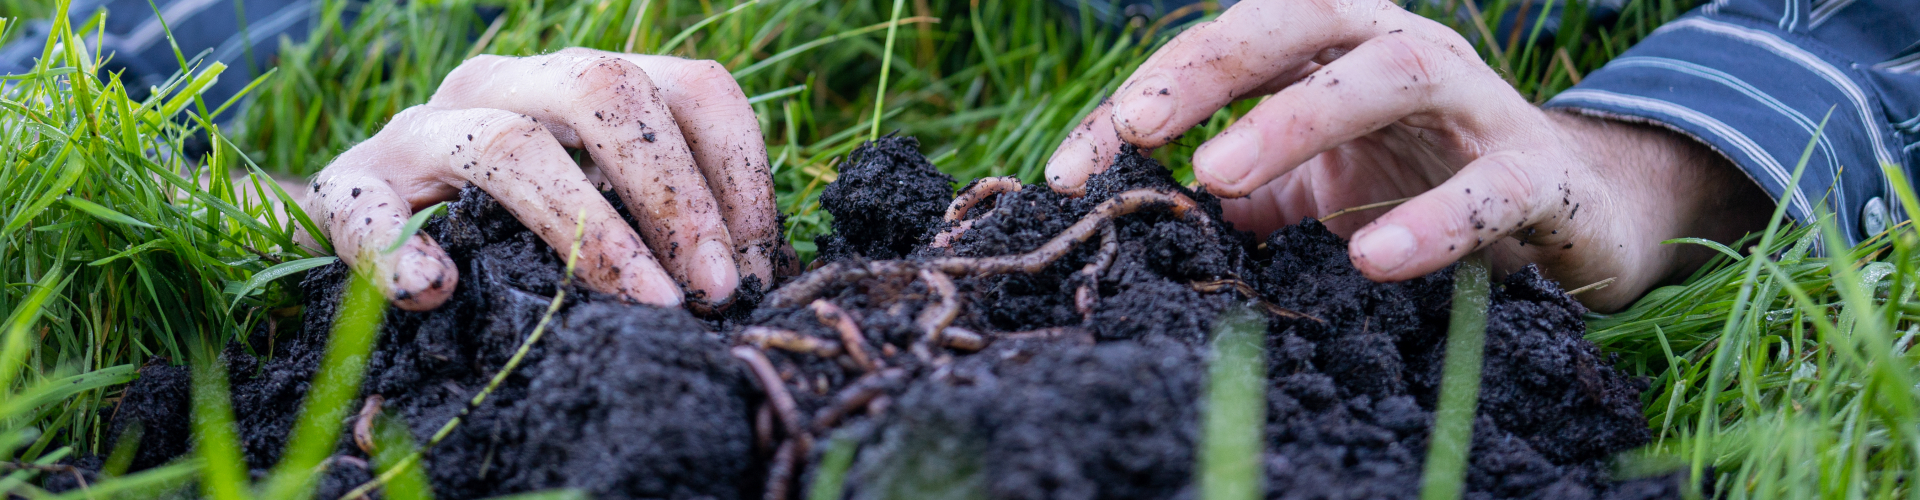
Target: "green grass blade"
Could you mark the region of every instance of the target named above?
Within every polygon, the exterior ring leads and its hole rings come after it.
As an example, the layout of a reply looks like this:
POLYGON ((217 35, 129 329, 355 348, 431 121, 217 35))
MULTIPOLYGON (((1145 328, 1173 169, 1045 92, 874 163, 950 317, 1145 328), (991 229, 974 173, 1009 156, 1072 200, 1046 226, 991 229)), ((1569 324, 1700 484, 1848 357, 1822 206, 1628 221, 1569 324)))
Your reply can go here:
POLYGON ((1490 273, 1483 254, 1476 253, 1459 262, 1455 272, 1455 288, 1443 364, 1442 381, 1434 415, 1435 420, 1425 464, 1421 494, 1422 500, 1451 500, 1461 498, 1464 493, 1472 441, 1472 428, 1477 406, 1485 338, 1486 317, 1490 299, 1490 273))
POLYGON ((1201 498, 1207 500, 1249 500, 1263 498, 1267 374, 1265 364, 1266 318, 1250 308, 1243 308, 1217 322, 1204 409, 1198 468, 1198 486, 1201 498))
POLYGON ((445 214, 448 206, 446 202, 441 202, 412 215, 402 227, 399 234, 391 244, 381 250, 381 254, 390 254, 398 250, 420 230, 428 220, 435 216, 445 214))

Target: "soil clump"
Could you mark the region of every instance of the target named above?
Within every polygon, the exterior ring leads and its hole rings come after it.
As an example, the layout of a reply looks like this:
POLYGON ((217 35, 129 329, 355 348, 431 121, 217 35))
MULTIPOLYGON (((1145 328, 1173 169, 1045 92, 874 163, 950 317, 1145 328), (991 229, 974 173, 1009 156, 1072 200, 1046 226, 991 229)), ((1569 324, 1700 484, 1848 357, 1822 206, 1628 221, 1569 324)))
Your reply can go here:
MULTIPOLYGON (((921 157, 912 138, 887 137, 854 151, 820 199, 835 220, 813 271, 744 301, 722 318, 697 318, 683 310, 631 305, 577 287, 525 361, 425 462, 436 493, 443 498, 473 498, 567 486, 606 498, 795 498, 811 484, 833 444, 858 446, 845 483, 849 498, 1191 498, 1211 332, 1222 313, 1244 306, 1270 311, 1266 344, 1268 375, 1265 472, 1268 498, 1407 497, 1417 495, 1437 386, 1452 288, 1451 269, 1400 283, 1371 283, 1348 263, 1345 242, 1311 219, 1260 240, 1222 220, 1217 198, 1179 186, 1165 168, 1129 149, 1077 199, 1007 181, 981 180, 961 191, 969 207, 954 211, 952 180, 921 157)), ((1584 339, 1579 303, 1529 268, 1497 284, 1489 314, 1484 374, 1468 487, 1473 498, 1658 498, 1679 496, 1679 475, 1622 481, 1608 475, 1610 458, 1649 440, 1639 398, 1646 384, 1612 367, 1610 358, 1584 339)), ((462 266, 460 283, 448 305, 422 314, 390 309, 361 394, 384 398, 382 414, 423 443, 499 370, 542 316, 562 278, 563 260, 482 192, 471 188, 424 229, 462 266)), ((276 463, 322 354, 349 270, 337 264, 309 272, 303 326, 276 338, 263 331, 223 352, 249 467, 262 471, 276 463)), ((186 452, 185 434, 166 426, 187 421, 185 370, 161 366, 129 387, 114 429, 136 420, 149 429, 135 464, 149 467, 186 452)), ((333 498, 370 477, 368 454, 344 434, 319 498, 333 498)))

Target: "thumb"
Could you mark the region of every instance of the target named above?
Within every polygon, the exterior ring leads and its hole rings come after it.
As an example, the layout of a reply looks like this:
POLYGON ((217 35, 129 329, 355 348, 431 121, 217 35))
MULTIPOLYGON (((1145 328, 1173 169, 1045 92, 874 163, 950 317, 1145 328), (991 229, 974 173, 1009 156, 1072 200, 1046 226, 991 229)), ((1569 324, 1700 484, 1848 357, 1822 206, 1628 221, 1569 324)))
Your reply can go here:
POLYGON ((1406 202, 1355 233, 1349 248, 1351 262, 1368 278, 1378 281, 1395 281, 1415 278, 1445 267, 1475 250, 1488 246, 1520 229, 1534 224, 1541 213, 1533 181, 1524 166, 1536 163, 1528 152, 1506 151, 1484 156, 1472 162, 1441 185, 1406 202))

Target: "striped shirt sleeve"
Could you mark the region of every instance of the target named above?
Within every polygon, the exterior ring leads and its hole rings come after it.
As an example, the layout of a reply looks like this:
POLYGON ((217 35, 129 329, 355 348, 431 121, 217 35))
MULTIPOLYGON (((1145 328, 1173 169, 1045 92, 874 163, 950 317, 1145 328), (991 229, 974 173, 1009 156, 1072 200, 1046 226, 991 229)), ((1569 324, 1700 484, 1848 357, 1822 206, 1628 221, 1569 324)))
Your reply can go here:
POLYGON ((1667 126, 1707 144, 1732 161, 1775 198, 1784 200, 1792 217, 1804 221, 1817 213, 1815 207, 1823 204, 1834 213, 1851 244, 1877 234, 1906 218, 1881 165, 1913 166, 1920 129, 1920 13, 1920 4, 1907 0, 1715 0, 1654 31, 1649 37, 1550 102, 1545 107, 1667 126), (1799 183, 1791 183, 1791 176, 1808 144, 1814 147, 1799 183))
MULTIPOLYGON (((217 60, 229 67, 202 95, 212 105, 217 105, 240 93, 254 79, 276 65, 280 40, 304 41, 311 25, 318 22, 318 0, 153 0, 72 0, 70 20, 77 29, 99 10, 109 11, 102 36, 90 36, 88 41, 101 43, 100 51, 110 57, 101 71, 118 73, 136 99, 150 87, 160 85, 181 69, 173 44, 190 63, 198 58, 201 65, 217 60)), ((0 48, 0 75, 24 73, 33 67, 51 30, 51 23, 40 21, 27 24, 22 37, 0 48)), ((219 119, 230 119, 240 113, 230 112, 219 119)))

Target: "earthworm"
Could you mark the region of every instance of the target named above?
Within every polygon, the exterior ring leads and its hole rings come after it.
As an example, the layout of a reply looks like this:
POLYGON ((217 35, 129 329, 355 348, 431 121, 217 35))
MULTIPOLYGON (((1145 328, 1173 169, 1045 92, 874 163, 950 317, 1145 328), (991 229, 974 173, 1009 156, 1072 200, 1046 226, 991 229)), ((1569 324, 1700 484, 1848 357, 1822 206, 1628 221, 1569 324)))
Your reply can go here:
POLYGON ((971 208, 987 197, 1004 193, 1021 191, 1023 186, 1016 177, 1006 176, 1004 177, 987 177, 977 179, 962 190, 951 203, 944 216, 944 220, 951 222, 963 219, 971 208))
POLYGON ((921 267, 916 263, 905 261, 878 261, 859 263, 842 261, 824 265, 777 289, 766 298, 766 307, 780 308, 797 306, 820 297, 829 287, 838 282, 857 280, 879 276, 909 277, 915 275, 921 267))
POLYGON ((756 449, 762 452, 774 448, 773 411, 770 405, 760 404, 755 413, 755 421, 756 449))
POLYGON ((353 439, 357 447, 370 456, 374 455, 377 448, 372 429, 374 421, 382 411, 384 402, 384 397, 378 394, 374 394, 367 397, 359 413, 352 430, 353 439))
POLYGON ((811 303, 810 307, 815 313, 820 322, 834 328, 839 332, 845 352, 866 372, 871 372, 880 367, 877 361, 869 355, 864 345, 865 341, 856 319, 849 313, 825 299, 817 299, 811 303))
POLYGON ((944 329, 941 346, 971 352, 976 352, 986 347, 988 342, 986 338, 975 332, 961 327, 948 327, 944 329))
POLYGON ((842 351, 841 344, 835 341, 802 334, 791 330, 761 326, 750 326, 741 331, 740 338, 743 342, 764 349, 770 347, 797 353, 806 353, 825 358, 837 357, 842 351))
POLYGON ((899 368, 892 368, 866 375, 855 381, 835 395, 832 403, 816 412, 811 428, 816 432, 825 432, 847 415, 865 407, 876 398, 884 394, 887 387, 906 377, 906 370, 899 368))
POLYGON ((974 220, 965 220, 957 223, 953 226, 942 231, 935 236, 929 246, 936 248, 946 248, 950 247, 953 241, 971 228, 974 220))
POLYGON ((766 306, 775 308, 790 307, 819 297, 835 282, 857 280, 877 276, 909 276, 924 268, 932 268, 952 276, 988 276, 1016 272, 1037 273, 1109 224, 1116 218, 1149 208, 1166 207, 1177 217, 1197 219, 1206 224, 1212 223, 1197 210, 1198 205, 1190 198, 1180 193, 1146 189, 1138 189, 1120 193, 1098 205, 1084 217, 1036 250, 1022 254, 982 258, 968 257, 945 257, 926 262, 916 262, 895 260, 860 263, 837 262, 824 265, 775 291, 767 297, 766 306))
POLYGON ((1016 177, 990 177, 978 179, 961 191, 953 201, 942 219, 948 222, 958 223, 937 234, 930 245, 934 248, 948 248, 953 241, 971 228, 973 220, 962 220, 972 208, 987 197, 1010 192, 1019 192, 1023 187, 1016 177))
POLYGON ((929 269, 921 269, 918 276, 928 284, 930 290, 940 296, 938 304, 923 309, 916 321, 925 333, 926 342, 936 345, 941 345, 942 332, 949 326, 958 314, 960 306, 956 287, 950 278, 943 274, 929 269))
POLYGON ((1101 246, 1093 261, 1084 266, 1077 277, 1081 282, 1076 290, 1075 299, 1076 307, 1086 321, 1090 321, 1095 303, 1098 298, 1098 288, 1100 276, 1116 257, 1118 250, 1117 238, 1112 225, 1108 224, 1101 228, 1101 246))
POLYGON ((1073 249, 1075 245, 1086 240, 1102 227, 1112 222, 1115 218, 1153 207, 1167 207, 1176 217, 1205 219, 1197 210, 1197 204, 1185 195, 1149 189, 1139 189, 1120 193, 1098 205, 1083 218, 1037 249, 1023 254, 985 258, 947 257, 934 260, 929 264, 951 275, 989 276, 1016 272, 1037 273, 1073 249))
POLYGON ((1255 302, 1268 313, 1284 318, 1313 320, 1318 323, 1325 324, 1324 320, 1309 314, 1293 311, 1265 301, 1251 285, 1238 279, 1227 278, 1209 281, 1196 281, 1190 284, 1194 290, 1204 293, 1212 293, 1230 289, 1255 302))
POLYGON ((1050 327, 1018 332, 1004 333, 996 336, 1002 340, 1044 340, 1071 339, 1079 343, 1090 344, 1095 343, 1091 332, 1079 327, 1050 327))
POLYGON ((791 439, 780 444, 768 473, 767 483, 764 496, 765 500, 786 500, 794 476, 797 471, 800 453, 796 451, 797 443, 791 439))
POLYGON ((758 382, 786 431, 790 436, 799 435, 804 432, 800 419, 798 406, 786 387, 784 382, 765 354, 755 347, 743 345, 731 348, 730 354, 746 363, 758 382))

